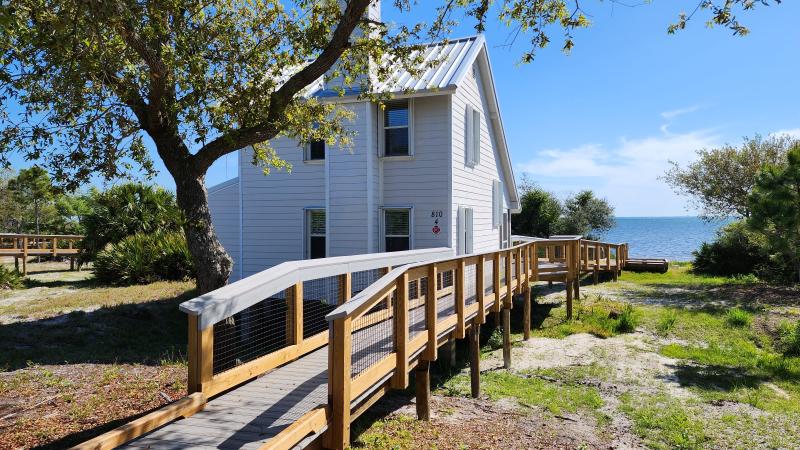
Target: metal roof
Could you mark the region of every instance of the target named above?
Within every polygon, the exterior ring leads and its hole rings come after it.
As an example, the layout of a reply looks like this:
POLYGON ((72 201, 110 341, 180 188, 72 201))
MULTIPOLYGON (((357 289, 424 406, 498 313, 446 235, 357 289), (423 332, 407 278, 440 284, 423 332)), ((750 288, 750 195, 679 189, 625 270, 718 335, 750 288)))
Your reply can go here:
MULTIPOLYGON (((485 41, 482 35, 426 44, 421 51, 416 51, 410 56, 415 59, 421 52, 423 59, 422 68, 427 67, 424 72, 415 76, 403 67, 398 67, 386 81, 375 85, 375 92, 385 92, 398 93, 410 91, 438 90, 455 87, 464 73, 474 61, 477 54, 483 46, 485 41)), ((335 88, 327 86, 311 94, 318 97, 338 96, 339 92, 335 88)), ((359 94, 357 85, 345 89, 345 95, 359 94)), ((392 67, 393 61, 387 56, 381 62, 382 67, 392 67)))

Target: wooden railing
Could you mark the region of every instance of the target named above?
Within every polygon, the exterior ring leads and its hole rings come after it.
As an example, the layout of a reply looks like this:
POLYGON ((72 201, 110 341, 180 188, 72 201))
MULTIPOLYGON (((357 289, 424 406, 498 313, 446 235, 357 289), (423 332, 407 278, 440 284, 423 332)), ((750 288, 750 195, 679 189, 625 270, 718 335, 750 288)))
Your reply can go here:
MULTIPOLYGON (((589 241, 577 237, 561 239, 516 238, 517 245, 508 249, 412 264, 396 268, 327 316, 330 323, 330 339, 329 390, 331 422, 324 447, 337 449, 348 447, 352 407, 360 403, 375 387, 388 379, 391 387, 402 389, 407 388, 410 368, 421 363, 426 364, 437 359, 437 350, 444 336, 451 333, 453 338, 464 339, 468 328, 474 330, 484 322, 488 311, 502 312, 504 342, 503 353, 506 367, 510 366, 510 312, 513 294, 524 294, 523 331, 526 340, 530 335, 531 284, 538 281, 565 281, 567 295, 567 315, 571 319, 573 294, 578 295, 581 274, 589 272, 612 272, 615 279, 623 263, 628 245, 589 241), (375 342, 379 358, 354 361, 355 355, 363 350, 353 345, 368 335, 367 342, 375 342), (439 289, 438 283, 431 282, 441 271, 453 271, 455 289, 451 291, 439 289), (417 292, 423 281, 428 279, 426 293, 417 292), (385 342, 392 343, 388 351, 385 342)), ((473 390, 480 383, 473 380, 473 390)))
POLYGON ((350 299, 353 293, 365 288, 394 266, 453 255, 452 248, 437 248, 402 252, 337 257, 283 263, 214 291, 181 304, 180 308, 189 317, 189 392, 200 392, 207 396, 212 396, 313 351, 328 343, 327 323, 320 311, 320 307, 326 313, 350 299), (251 347, 256 340, 274 342, 272 346, 251 347), (310 321, 309 308, 314 308, 319 324, 310 321), (235 361, 230 363, 220 361, 223 357, 235 361))
POLYGON ((9 256, 14 257, 15 262, 15 266, 19 271, 19 260, 22 259, 22 271, 23 275, 27 275, 27 261, 30 256, 65 256, 70 258, 71 269, 74 269, 74 258, 80 253, 79 243, 85 237, 78 235, 47 235, 25 234, 0 234, 0 256, 9 256))
MULTIPOLYGON (((493 313, 502 324, 504 365, 511 366, 510 315, 513 294, 524 294, 523 331, 526 339, 530 337, 531 285, 538 281, 562 281, 566 285, 568 314, 571 318, 573 292, 577 295, 580 275, 593 270, 618 272, 628 248, 624 245, 595 242, 572 238, 546 240, 526 238, 512 248, 455 257, 452 249, 444 248, 287 262, 181 304, 180 309, 189 315, 189 369, 187 397, 79 446, 83 449, 113 448, 178 418, 193 415, 214 396, 328 345, 328 403, 314 407, 271 440, 264 448, 289 449, 310 434, 324 432, 324 447, 341 448, 348 447, 350 422, 392 388, 405 388, 409 382, 409 371, 429 368, 429 362, 437 359, 439 346, 451 339, 470 337, 474 396, 478 391, 478 328, 493 313)), ((418 413, 425 418, 430 378, 417 375, 418 413)))

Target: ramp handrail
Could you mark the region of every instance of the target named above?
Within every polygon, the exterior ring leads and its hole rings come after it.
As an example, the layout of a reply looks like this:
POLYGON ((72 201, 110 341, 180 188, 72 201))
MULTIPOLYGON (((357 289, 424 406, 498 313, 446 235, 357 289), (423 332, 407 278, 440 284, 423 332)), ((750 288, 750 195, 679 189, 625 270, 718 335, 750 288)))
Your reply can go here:
POLYGON ((380 277, 390 267, 453 255, 452 248, 435 248, 397 252, 356 255, 286 262, 180 304, 180 310, 188 314, 189 324, 189 392, 201 392, 207 396, 212 396, 323 346, 328 342, 327 323, 324 318, 325 314, 380 277))

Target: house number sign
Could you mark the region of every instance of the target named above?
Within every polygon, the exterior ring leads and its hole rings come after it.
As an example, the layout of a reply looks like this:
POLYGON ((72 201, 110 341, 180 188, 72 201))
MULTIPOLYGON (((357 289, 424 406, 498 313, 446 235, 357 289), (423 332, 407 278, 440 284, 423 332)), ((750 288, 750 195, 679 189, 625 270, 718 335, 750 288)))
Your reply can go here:
POLYGON ((432 232, 434 235, 438 235, 441 231, 441 229, 439 225, 439 220, 444 217, 443 216, 443 211, 441 210, 433 210, 432 209, 430 218, 434 218, 434 224, 432 228, 432 232))

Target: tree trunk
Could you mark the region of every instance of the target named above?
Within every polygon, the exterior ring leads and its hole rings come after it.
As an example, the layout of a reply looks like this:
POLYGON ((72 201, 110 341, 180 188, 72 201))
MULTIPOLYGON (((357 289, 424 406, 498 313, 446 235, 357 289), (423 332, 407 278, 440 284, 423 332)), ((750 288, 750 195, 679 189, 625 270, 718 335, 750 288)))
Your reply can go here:
POLYGON ((208 202, 208 197, 204 182, 204 175, 195 176, 188 171, 173 174, 176 184, 177 203, 183 212, 186 220, 184 229, 189 249, 194 262, 197 280, 196 281, 199 294, 203 294, 224 286, 227 282, 232 268, 232 260, 218 239, 212 223, 208 202))

